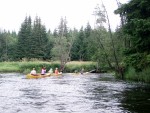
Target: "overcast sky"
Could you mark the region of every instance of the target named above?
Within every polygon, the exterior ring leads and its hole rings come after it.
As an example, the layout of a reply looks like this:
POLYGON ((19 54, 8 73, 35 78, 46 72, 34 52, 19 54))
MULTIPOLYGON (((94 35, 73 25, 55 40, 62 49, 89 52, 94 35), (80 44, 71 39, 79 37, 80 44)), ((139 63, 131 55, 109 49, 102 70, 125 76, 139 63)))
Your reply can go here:
MULTIPOLYGON (((92 14, 97 4, 101 4, 101 0, 0 0, 0 29, 5 29, 10 31, 14 30, 18 32, 21 26, 21 23, 24 21, 25 17, 30 15, 32 17, 32 21, 34 20, 36 15, 40 17, 42 21, 42 25, 43 23, 46 27, 48 31, 48 29, 53 30, 58 27, 60 20, 61 17, 66 17, 66 18, 68 22, 68 27, 80 29, 82 25, 83 27, 87 26, 86 25, 88 21, 93 28, 94 24, 94 17, 92 14)), ((117 7, 116 0, 103 0, 105 6, 109 14, 110 22, 111 26, 113 30, 117 27, 116 26, 120 24, 119 19, 119 15, 112 14, 117 7)), ((118 0, 122 3, 125 3, 129 0, 118 0)))

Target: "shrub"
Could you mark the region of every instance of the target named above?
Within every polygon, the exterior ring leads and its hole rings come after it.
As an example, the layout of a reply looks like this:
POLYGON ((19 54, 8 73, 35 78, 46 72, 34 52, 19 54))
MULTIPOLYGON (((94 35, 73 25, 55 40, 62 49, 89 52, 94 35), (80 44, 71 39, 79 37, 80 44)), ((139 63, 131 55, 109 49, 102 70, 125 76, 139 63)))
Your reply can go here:
POLYGON ((150 67, 147 68, 143 70, 143 71, 139 73, 139 77, 140 75, 142 79, 140 80, 147 83, 150 83, 150 67))
POLYGON ((136 72, 135 68, 134 68, 130 66, 129 68, 128 66, 127 72, 125 74, 125 79, 129 80, 133 80, 137 81, 138 77, 137 73, 136 72))

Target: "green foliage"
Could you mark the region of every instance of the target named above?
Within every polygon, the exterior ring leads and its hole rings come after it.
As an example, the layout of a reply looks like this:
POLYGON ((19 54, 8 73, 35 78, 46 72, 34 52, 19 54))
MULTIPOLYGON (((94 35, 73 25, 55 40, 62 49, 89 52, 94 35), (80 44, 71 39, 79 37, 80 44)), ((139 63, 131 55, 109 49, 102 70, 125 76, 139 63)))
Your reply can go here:
POLYGON ((116 49, 116 53, 118 58, 119 63, 120 61, 121 63, 124 58, 125 49, 130 47, 130 39, 128 38, 130 38, 127 34, 123 33, 123 32, 122 28, 120 28, 116 29, 116 33, 115 31, 113 38, 114 38, 115 47, 116 49))
POLYGON ((135 69, 136 68, 130 67, 128 67, 128 69, 126 73, 125 74, 125 78, 126 80, 130 80, 134 81, 143 82, 150 83, 150 67, 148 67, 144 69, 140 72, 137 73, 135 69))
MULTIPOLYGON (((68 37, 68 30, 66 17, 65 19, 61 18, 60 21, 60 23, 58 27, 58 33, 59 37, 68 37)), ((55 32, 56 32, 56 31, 55 30, 55 32)))
POLYGON ((31 45, 31 49, 30 47, 31 51, 30 54, 32 54, 32 58, 37 58, 45 60, 48 56, 47 53, 49 51, 48 46, 49 42, 48 44, 48 39, 45 26, 43 24, 42 26, 41 19, 37 17, 36 16, 34 23, 32 32, 32 36, 31 40, 32 44, 31 45))
POLYGON ((150 64, 150 55, 149 53, 146 57, 147 63, 150 64))
POLYGON ((150 56, 146 54, 134 53, 136 54, 132 54, 126 57, 125 60, 127 66, 133 66, 136 70, 138 72, 143 70, 141 69, 144 69, 150 65, 149 57, 150 56))
POLYGON ((15 32, 13 32, 11 33, 4 30, 5 31, 0 31, 0 61, 8 61, 16 59, 15 58, 16 44, 17 40, 17 36, 15 32))
POLYGON ((107 30, 103 28, 98 28, 94 30, 91 33, 91 35, 89 39, 90 40, 89 47, 92 47, 89 50, 91 54, 91 60, 96 61, 98 64, 98 68, 100 69, 108 67, 111 68, 110 64, 114 62, 114 60, 113 53, 111 44, 110 44, 111 42, 109 36, 109 32, 105 31, 107 30))
POLYGON ((68 63, 66 62, 70 61, 70 53, 71 49, 74 39, 74 33, 70 30, 69 32, 68 30, 66 18, 65 19, 61 18, 60 25, 59 23, 58 32, 55 28, 54 33, 54 35, 53 33, 54 37, 53 48, 51 50, 52 60, 59 60, 61 63, 61 70, 63 70, 64 69, 65 63, 68 63))
POLYGON ((3 61, 5 54, 5 52, 6 48, 5 50, 6 46, 6 42, 5 37, 3 32, 0 32, 0 52, 1 50, 0 55, 0 61, 3 61))
POLYGON ((50 44, 48 38, 48 37, 45 26, 41 24, 41 19, 37 17, 35 19, 33 27, 32 24, 31 17, 26 17, 24 21, 21 26, 18 36, 19 38, 18 37, 17 49, 16 56, 18 59, 27 58, 29 59, 34 58, 42 59, 44 60, 50 58, 49 55, 50 57, 50 52, 51 46, 48 45, 50 44))
POLYGON ((134 36, 130 39, 132 40, 132 44, 134 48, 137 52, 150 52, 150 38, 149 40, 150 34, 150 28, 149 30, 150 23, 150 19, 139 19, 135 18, 137 19, 132 19, 126 26, 124 30, 132 36, 134 36))
POLYGON ((85 52, 84 43, 85 37, 83 29, 83 27, 82 27, 79 32, 77 37, 74 42, 72 52, 73 50, 72 55, 72 59, 76 60, 80 60, 83 61, 84 59, 85 52))
POLYGON ((141 53, 146 52, 150 52, 150 28, 149 30, 150 22, 150 15, 149 17, 150 9, 150 4, 149 0, 140 0, 142 1, 136 0, 132 0, 127 4, 122 5, 122 7, 115 12, 123 14, 126 18, 126 23, 124 27, 123 28, 124 32, 127 33, 132 36, 131 40, 132 45, 131 49, 133 50, 134 48, 134 52, 139 52, 141 53))
POLYGON ((20 72, 19 67, 19 66, 18 62, 0 62, 0 72, 20 72))
POLYGON ((41 71, 41 69, 44 65, 46 67, 47 71, 51 68, 53 68, 53 69, 57 67, 59 67, 60 63, 55 63, 41 62, 22 62, 19 64, 20 72, 26 72, 28 71, 26 70, 31 70, 27 72, 30 73, 29 72, 34 68, 36 69, 39 74, 41 71))
POLYGON ((128 69, 126 73, 125 74, 125 79, 130 80, 138 81, 139 78, 136 72, 135 68, 131 67, 128 67, 128 69))
POLYGON ((31 26, 32 28, 31 23, 31 17, 26 17, 24 21, 21 26, 20 30, 18 34, 18 39, 17 48, 16 57, 19 59, 25 58, 29 58, 30 56, 30 45, 32 44, 31 41, 32 43, 31 38, 31 31, 32 33, 31 29, 32 31, 31 26))
POLYGON ((52 53, 52 59, 55 60, 59 60, 59 57, 60 59, 63 54, 65 57, 67 50, 67 38, 65 37, 57 37, 57 39, 56 39, 54 44, 55 44, 51 51, 52 53))
POLYGON ((23 61, 21 62, 0 62, 0 72, 17 72, 26 73, 24 74, 30 73, 30 71, 34 68, 36 68, 37 72, 41 73, 39 72, 41 72, 41 68, 44 66, 46 67, 47 71, 51 68, 55 69, 57 67, 59 68, 60 67, 60 63, 58 62, 49 62, 35 61, 23 61))
POLYGON ((144 70, 150 66, 149 58, 150 50, 150 28, 150 15, 149 17, 150 11, 150 4, 149 0, 132 0, 128 3, 123 5, 118 9, 116 11, 117 14, 120 14, 124 16, 126 21, 124 27, 123 25, 123 30, 126 34, 130 35, 130 46, 127 48, 125 48, 125 62, 127 66, 130 66, 134 68, 138 76, 137 78, 141 80, 143 80, 142 78, 146 75, 142 74, 141 76, 138 74, 148 72, 144 70))
POLYGON ((142 78, 141 82, 142 81, 145 82, 150 83, 150 67, 148 67, 144 69, 143 68, 142 72, 139 73, 139 74, 142 78))
POLYGON ((89 45, 91 33, 92 33, 92 29, 89 23, 87 23, 87 25, 85 29, 84 28, 85 36, 84 44, 85 50, 84 61, 90 61, 91 59, 92 54, 91 53, 91 46, 89 45))
POLYGON ((75 60, 86 61, 91 60, 91 52, 90 54, 91 46, 89 45, 90 43, 88 42, 90 42, 89 38, 91 34, 92 30, 90 25, 89 24, 88 22, 87 25, 85 29, 84 30, 82 26, 80 30, 77 34, 79 35, 76 35, 71 51, 71 60, 75 60))

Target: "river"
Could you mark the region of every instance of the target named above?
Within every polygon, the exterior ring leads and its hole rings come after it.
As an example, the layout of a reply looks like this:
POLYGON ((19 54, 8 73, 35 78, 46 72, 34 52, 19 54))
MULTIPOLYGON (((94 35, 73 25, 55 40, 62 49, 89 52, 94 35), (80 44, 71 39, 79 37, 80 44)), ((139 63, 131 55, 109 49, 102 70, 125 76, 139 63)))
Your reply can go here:
POLYGON ((120 80, 115 79, 111 74, 98 74, 76 75, 66 73, 61 76, 53 76, 45 78, 39 79, 26 79, 24 74, 17 73, 1 73, 0 76, 0 113, 150 113, 150 85, 142 83, 128 82, 120 80))

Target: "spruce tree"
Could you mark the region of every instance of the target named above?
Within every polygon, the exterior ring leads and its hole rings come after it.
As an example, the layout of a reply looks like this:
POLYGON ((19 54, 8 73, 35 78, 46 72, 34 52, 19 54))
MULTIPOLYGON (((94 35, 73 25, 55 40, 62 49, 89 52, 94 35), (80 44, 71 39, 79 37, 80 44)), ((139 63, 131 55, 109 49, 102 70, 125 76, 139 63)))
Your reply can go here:
POLYGON ((16 55, 18 59, 27 58, 31 58, 29 57, 30 53, 30 48, 31 40, 30 42, 31 36, 32 27, 31 24, 31 17, 26 17, 23 23, 22 24, 18 34, 18 39, 17 50, 16 54, 18 55, 16 55))
POLYGON ((46 59, 47 55, 48 47, 48 39, 46 31, 46 27, 45 26, 41 24, 41 19, 37 17, 36 17, 34 22, 32 34, 32 39, 31 37, 32 41, 31 39, 32 44, 31 49, 31 54, 32 58, 45 59, 46 59))
POLYGON ((90 58, 91 54, 91 50, 90 52, 91 49, 91 46, 89 46, 89 43, 91 43, 89 37, 90 39, 90 37, 92 30, 92 29, 89 23, 87 23, 87 25, 85 29, 84 30, 85 34, 85 38, 84 43, 85 51, 84 60, 88 61, 88 60, 92 59, 90 58))
POLYGON ((84 42, 85 40, 85 35, 83 29, 83 28, 82 26, 79 32, 77 37, 74 42, 72 52, 72 59, 77 60, 84 60, 86 49, 85 51, 85 46, 86 46, 84 42))
POLYGON ((149 13, 150 15, 150 4, 149 0, 131 0, 129 3, 125 4, 124 4, 114 12, 118 13, 116 14, 121 14, 126 18, 125 20, 125 24, 123 27, 123 32, 131 36, 129 37, 131 42, 130 47, 126 49, 124 53, 125 53, 126 57, 125 61, 127 65, 128 66, 132 66, 138 71, 144 70, 142 69, 144 68, 148 68, 146 67, 150 66, 149 59, 148 61, 150 54, 150 18, 149 13))

